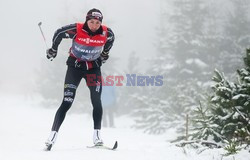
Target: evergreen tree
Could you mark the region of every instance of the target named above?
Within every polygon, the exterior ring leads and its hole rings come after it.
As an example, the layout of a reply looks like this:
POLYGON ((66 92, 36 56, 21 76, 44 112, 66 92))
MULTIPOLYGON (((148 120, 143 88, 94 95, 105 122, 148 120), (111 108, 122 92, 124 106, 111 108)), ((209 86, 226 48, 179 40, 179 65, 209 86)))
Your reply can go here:
MULTIPOLYGON (((224 13, 227 11, 218 7, 216 8, 220 2, 213 1, 212 4, 204 0, 179 0, 173 1, 174 11, 169 15, 166 9, 162 9, 160 21, 161 28, 158 29, 159 41, 158 46, 158 53, 157 57, 153 58, 152 68, 148 69, 148 73, 158 73, 164 76, 164 85, 153 91, 142 93, 152 93, 145 96, 149 98, 156 94, 159 103, 162 99, 168 102, 160 109, 165 111, 165 119, 171 119, 173 125, 178 126, 183 126, 182 131, 184 128, 185 118, 185 114, 189 113, 203 97, 204 92, 210 84, 209 79, 210 78, 215 67, 227 72, 229 77, 235 74, 232 69, 226 70, 231 63, 234 68, 240 64, 238 60, 240 51, 236 49, 238 45, 245 43, 248 36, 244 37, 250 32, 243 34, 236 34, 239 23, 237 23, 227 14, 219 15, 213 13, 224 13), (229 28, 232 28, 233 34, 229 34, 229 28), (227 22, 232 21, 231 24, 227 22)), ((143 107, 150 108, 142 112, 146 115, 151 115, 147 112, 158 110, 153 107, 157 104, 148 101, 148 104, 142 105, 143 107)), ((238 15, 246 15, 247 11, 240 2, 234 11, 238 15), (244 10, 239 13, 238 9, 244 10)), ((242 16, 241 22, 242 20, 246 25, 248 21, 247 16, 242 16)), ((152 117, 151 122, 156 124, 152 117)), ((143 127, 143 121, 136 121, 141 123, 143 127)), ((156 117, 154 120, 159 121, 156 117)), ((147 126, 151 126, 149 122, 147 126)), ((163 123, 167 125, 171 123, 163 123)))
MULTIPOLYGON (((244 58, 245 68, 238 70, 237 71, 239 79, 239 83, 234 83, 227 80, 224 75, 217 70, 215 70, 215 75, 213 76, 213 80, 215 83, 212 88, 213 90, 209 103, 208 112, 200 112, 196 114, 197 116, 195 121, 203 121, 205 120, 209 122, 205 128, 203 124, 204 129, 208 130, 211 123, 216 134, 209 132, 207 134, 203 134, 198 131, 193 134, 194 138, 203 139, 207 140, 209 136, 213 140, 217 142, 225 142, 229 141, 233 139, 240 143, 245 143, 249 144, 250 132, 250 104, 249 106, 250 95, 250 50, 247 48, 246 57, 244 58), (206 117, 202 116, 206 113, 206 117)), ((197 131, 201 128, 195 127, 197 131)))
POLYGON ((203 85, 198 78, 203 78, 205 77, 201 74, 207 66, 199 57, 198 51, 200 47, 200 45, 204 38, 203 33, 205 22, 204 17, 207 13, 206 8, 204 5, 204 0, 195 1, 191 0, 178 0, 173 2, 175 10, 172 15, 167 14, 167 11, 163 9, 161 16, 161 28, 159 28, 159 36, 160 40, 158 46, 158 54, 153 60, 152 67, 147 71, 152 75, 156 73, 163 76, 164 85, 157 88, 151 88, 151 90, 143 93, 147 98, 144 99, 153 99, 155 100, 140 101, 145 105, 141 105, 144 109, 140 112, 142 116, 141 119, 137 120, 137 126, 144 126, 149 133, 158 133, 162 132, 168 128, 173 126, 183 128, 185 121, 186 114, 190 112, 191 109, 198 101, 201 89, 203 85), (147 118, 144 116, 146 115, 150 116, 147 118))
POLYGON ((250 142, 250 49, 247 49, 246 52, 246 56, 244 59, 245 68, 238 70, 237 71, 237 72, 239 76, 239 84, 237 90, 237 96, 236 94, 233 98, 233 103, 235 107, 234 107, 237 114, 237 119, 239 120, 236 132, 235 131, 235 135, 239 141, 247 142, 249 146, 250 142))
MULTIPOLYGON (((166 43, 168 44, 164 54, 170 54, 170 56, 174 65, 167 71, 163 67, 162 70, 165 71, 166 79, 166 88, 161 88, 162 90, 158 92, 165 92, 164 97, 160 98, 167 98, 170 105, 168 106, 169 110, 172 110, 172 113, 177 116, 180 115, 179 119, 185 119, 183 114, 187 114, 191 109, 198 101, 201 89, 199 89, 203 87, 202 80, 204 77, 203 73, 206 69, 208 65, 204 63, 205 61, 201 58, 202 56, 201 48, 206 38, 203 33, 206 24, 204 18, 204 17, 208 17, 208 12, 204 0, 192 1, 194 0, 178 0, 173 3, 175 10, 175 14, 171 15, 168 20, 172 27, 170 31, 171 33, 167 39, 166 43)), ((169 59, 165 59, 165 63, 166 61, 169 59)))
POLYGON ((191 139, 207 140, 222 141, 224 137, 220 134, 218 129, 218 125, 213 123, 213 117, 211 111, 211 105, 208 103, 204 105, 201 102, 200 105, 193 111, 192 118, 192 125, 195 127, 191 129, 193 133, 188 137, 191 139))
POLYGON ((250 3, 248 0, 241 0, 237 1, 233 0, 230 0, 230 1, 232 5, 232 9, 226 11, 225 13, 226 19, 224 20, 223 27, 223 38, 218 47, 219 47, 221 51, 219 52, 218 63, 216 67, 223 71, 226 74, 230 77, 231 77, 236 74, 233 74, 235 69, 240 67, 241 61, 242 58, 240 53, 244 53, 245 47, 246 49, 249 45, 250 35, 250 28, 248 27, 250 24, 249 12, 248 10, 250 3))
MULTIPOLYGON (((150 134, 161 134, 165 132, 169 127, 174 125, 174 123, 171 123, 172 117, 168 117, 169 112, 165 106, 169 104, 168 103, 167 101, 160 100, 160 99, 154 96, 153 95, 150 99, 146 96, 133 96, 134 100, 132 101, 139 105, 135 107, 133 114, 133 116, 140 117, 135 119, 136 124, 132 127, 134 127, 138 129, 143 129, 145 133, 146 132, 150 134), (155 104, 152 107, 151 104, 155 104)), ((147 90, 151 93, 153 93, 152 90, 147 90)))

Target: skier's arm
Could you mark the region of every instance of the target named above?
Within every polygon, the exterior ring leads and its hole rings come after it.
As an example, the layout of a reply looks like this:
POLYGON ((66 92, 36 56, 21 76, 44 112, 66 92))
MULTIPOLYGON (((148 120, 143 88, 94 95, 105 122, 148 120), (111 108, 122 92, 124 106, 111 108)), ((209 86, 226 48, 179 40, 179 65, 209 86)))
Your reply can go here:
POLYGON ((105 44, 102 52, 100 56, 100 57, 102 61, 102 63, 105 63, 106 61, 109 57, 109 52, 113 45, 114 39, 115 39, 114 34, 110 28, 107 28, 108 33, 107 34, 107 40, 105 44))
POLYGON ((63 38, 69 38, 73 39, 76 35, 76 24, 72 24, 65 26, 58 29, 54 34, 52 42, 52 50, 53 48, 56 52, 58 48, 58 47, 61 42, 63 38))
POLYGON ((114 34, 110 28, 108 28, 107 41, 104 46, 104 47, 103 51, 106 53, 110 53, 109 52, 113 45, 113 43, 115 39, 115 38, 114 34))

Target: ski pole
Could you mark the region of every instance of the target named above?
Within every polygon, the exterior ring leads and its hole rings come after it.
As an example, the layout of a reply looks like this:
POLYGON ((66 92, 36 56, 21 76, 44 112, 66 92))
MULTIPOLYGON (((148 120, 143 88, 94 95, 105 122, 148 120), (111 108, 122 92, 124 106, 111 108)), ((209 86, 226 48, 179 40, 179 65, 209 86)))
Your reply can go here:
MULTIPOLYGON (((47 51, 48 49, 48 47, 46 39, 43 32, 42 27, 41 29, 42 22, 39 22, 38 25, 43 38, 46 48, 47 51)), ((51 62, 53 59, 54 58, 50 58, 51 62)))
POLYGON ((48 49, 48 45, 47 44, 46 39, 43 32, 41 27, 42 23, 43 22, 39 22, 38 25, 44 40, 45 46, 46 44, 46 49, 48 49))

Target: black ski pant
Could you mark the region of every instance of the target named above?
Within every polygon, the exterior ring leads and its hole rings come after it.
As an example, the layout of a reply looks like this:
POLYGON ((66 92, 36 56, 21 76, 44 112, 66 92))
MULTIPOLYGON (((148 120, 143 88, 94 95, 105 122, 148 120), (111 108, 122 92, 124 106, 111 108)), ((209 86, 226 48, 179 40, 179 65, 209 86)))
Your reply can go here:
POLYGON ((90 91, 90 96, 93 108, 93 115, 92 113, 94 124, 94 129, 101 129, 101 124, 103 111, 102 107, 101 100, 102 85, 98 78, 99 76, 99 79, 101 75, 101 71, 100 68, 94 68, 89 70, 85 70, 77 68, 70 66, 69 65, 66 74, 64 88, 64 96, 61 105, 57 111, 55 116, 54 121, 52 128, 52 131, 58 131, 65 118, 67 112, 70 108, 74 100, 77 88, 82 78, 84 78, 88 87, 90 91))

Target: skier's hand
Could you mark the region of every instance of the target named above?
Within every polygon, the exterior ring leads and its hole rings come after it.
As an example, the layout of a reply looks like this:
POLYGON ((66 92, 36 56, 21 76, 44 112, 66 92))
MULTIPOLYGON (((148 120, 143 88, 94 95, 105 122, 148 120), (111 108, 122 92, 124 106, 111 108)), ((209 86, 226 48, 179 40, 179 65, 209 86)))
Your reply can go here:
POLYGON ((100 59, 101 57, 102 63, 105 63, 106 61, 109 57, 108 53, 109 55, 109 52, 104 52, 104 50, 101 54, 100 59))
POLYGON ((57 55, 57 50, 55 50, 52 48, 51 48, 46 51, 47 57, 48 59, 55 58, 57 55))

